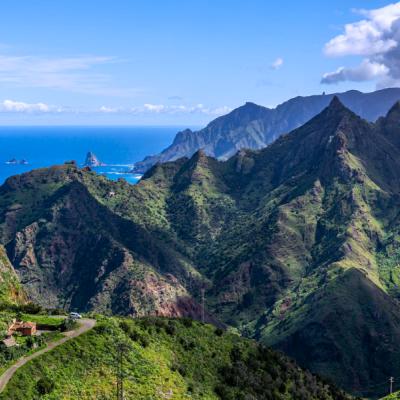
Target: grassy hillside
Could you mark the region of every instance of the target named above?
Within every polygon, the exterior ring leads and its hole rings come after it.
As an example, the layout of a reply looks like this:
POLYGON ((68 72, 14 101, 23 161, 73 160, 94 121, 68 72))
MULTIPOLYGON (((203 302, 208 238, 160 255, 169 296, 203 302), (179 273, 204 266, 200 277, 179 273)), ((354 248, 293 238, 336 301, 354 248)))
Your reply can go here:
POLYGON ((242 399, 307 400, 351 399, 346 395, 322 382, 314 376, 298 368, 294 363, 283 356, 266 348, 258 346, 255 342, 240 338, 209 325, 205 325, 186 319, 179 320, 158 318, 148 318, 133 320, 121 318, 99 318, 98 324, 93 330, 31 362, 18 371, 0 396, 2 400, 42 399, 65 400, 109 399, 115 397, 117 349, 120 343, 124 343, 123 371, 125 378, 126 399, 207 399, 238 400, 242 399))
MULTIPOLYGON (((396 392, 383 398, 380 400, 396 400, 400 399, 400 392, 396 392)), ((386 386, 389 387, 388 383, 385 383, 386 386)))

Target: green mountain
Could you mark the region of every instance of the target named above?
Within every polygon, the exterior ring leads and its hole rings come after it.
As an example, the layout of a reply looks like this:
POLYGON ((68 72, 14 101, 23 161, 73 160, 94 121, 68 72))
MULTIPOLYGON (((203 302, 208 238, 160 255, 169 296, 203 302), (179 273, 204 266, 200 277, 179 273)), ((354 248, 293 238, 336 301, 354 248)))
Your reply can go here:
POLYGON ((146 157, 143 161, 135 163, 134 172, 143 173, 157 163, 171 161, 184 157, 190 157, 201 148, 206 154, 225 161, 242 149, 262 149, 274 141, 281 135, 299 127, 318 114, 329 104, 333 97, 338 96, 347 107, 362 117, 370 121, 374 121, 385 114, 395 102, 400 100, 400 88, 388 88, 369 93, 363 93, 355 90, 351 90, 343 93, 315 95, 306 97, 298 96, 287 101, 272 109, 249 102, 210 122, 205 128, 195 131, 188 129, 177 133, 172 144, 158 154, 146 157))
POLYGON ((199 152, 191 157, 156 165, 147 172, 139 184, 132 186, 123 181, 113 182, 86 169, 82 170, 71 164, 32 172, 11 178, 0 188, 0 241, 6 246, 8 255, 31 299, 45 305, 130 315, 201 316, 201 289, 205 289, 205 300, 209 322, 214 318, 246 335, 285 352, 305 367, 333 381, 349 392, 366 396, 384 395, 378 385, 390 376, 400 376, 400 318, 399 299, 400 119, 400 104, 396 104, 385 117, 372 124, 357 116, 334 98, 329 106, 307 123, 260 151, 242 151, 224 163, 199 152))
POLYGON ((186 319, 172 320, 159 318, 130 320, 118 318, 106 319, 102 318, 93 330, 69 342, 38 358, 19 369, 0 396, 2 400, 24 400, 28 399, 67 400, 111 399, 116 397, 116 378, 119 355, 117 349, 123 349, 124 398, 144 400, 151 399, 180 399, 237 400, 246 399, 265 400, 351 400, 348 396, 309 373, 298 368, 294 362, 275 352, 232 334, 227 334, 209 325, 203 325, 186 319))
MULTIPOLYGON (((185 271, 189 268, 185 259, 165 242, 159 239, 134 221, 123 218, 101 203, 117 201, 112 196, 113 185, 95 174, 78 170, 73 163, 62 166, 36 171, 9 179, 0 190, 0 213, 2 220, 0 231, 1 241, 6 245, 9 256, 31 301, 46 307, 59 307, 71 309, 94 309, 104 313, 142 315, 146 314, 179 316, 184 315, 198 317, 200 313, 198 305, 192 300, 187 291, 174 275, 174 271, 185 271), (100 196, 97 200, 90 191, 96 192, 100 196)), ((119 183, 124 187, 129 191, 127 183, 119 183)))

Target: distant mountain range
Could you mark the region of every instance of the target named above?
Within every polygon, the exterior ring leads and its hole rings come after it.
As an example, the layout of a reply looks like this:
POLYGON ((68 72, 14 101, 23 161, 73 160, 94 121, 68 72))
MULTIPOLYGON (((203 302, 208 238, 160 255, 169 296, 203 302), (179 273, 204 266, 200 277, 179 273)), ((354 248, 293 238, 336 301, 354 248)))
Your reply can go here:
POLYGON ((285 102, 273 109, 268 108, 249 102, 227 114, 212 121, 203 129, 194 132, 188 129, 178 133, 171 145, 159 154, 147 157, 142 161, 135 164, 132 172, 143 173, 158 162, 172 161, 184 157, 190 157, 197 151, 201 149, 208 155, 225 161, 241 149, 262 149, 278 138, 281 134, 286 133, 302 125, 319 113, 328 105, 334 96, 338 96, 342 103, 358 115, 370 121, 374 121, 379 117, 385 115, 391 106, 400 99, 400 88, 390 88, 368 93, 364 93, 354 90, 343 93, 297 97, 285 102))

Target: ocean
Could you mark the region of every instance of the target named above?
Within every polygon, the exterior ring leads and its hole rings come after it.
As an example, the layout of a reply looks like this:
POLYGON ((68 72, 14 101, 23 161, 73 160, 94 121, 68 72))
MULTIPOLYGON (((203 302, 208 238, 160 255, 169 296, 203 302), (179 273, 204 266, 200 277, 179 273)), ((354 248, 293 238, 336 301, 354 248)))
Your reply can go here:
POLYGON ((65 127, 10 127, 2 126, 0 130, 0 185, 10 176, 22 173, 34 169, 63 163, 69 160, 75 160, 79 165, 83 165, 87 152, 92 151, 105 166, 94 168, 97 173, 106 175, 110 179, 123 178, 134 184, 139 180, 140 176, 129 173, 133 163, 142 160, 145 156, 157 153, 172 143, 175 134, 185 127, 137 127, 65 127), (26 160, 27 165, 13 164, 7 164, 11 159, 26 160))

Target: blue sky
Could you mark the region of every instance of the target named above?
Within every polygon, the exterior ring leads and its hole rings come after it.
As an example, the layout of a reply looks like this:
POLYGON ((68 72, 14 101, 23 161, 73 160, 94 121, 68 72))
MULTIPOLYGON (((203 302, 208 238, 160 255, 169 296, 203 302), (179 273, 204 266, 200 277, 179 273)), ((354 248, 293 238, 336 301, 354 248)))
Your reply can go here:
POLYGON ((206 1, 182 0, 154 1, 118 0, 112 1, 21 0, 2 2, 0 18, 0 124, 55 124, 200 125, 248 101, 272 107, 292 97, 353 89, 371 91, 377 87, 396 86, 398 82, 392 65, 384 60, 384 56, 398 47, 387 38, 392 29, 380 24, 382 14, 386 23, 389 14, 391 24, 397 18, 398 4, 385 1, 310 1, 220 0, 206 1), (346 25, 366 20, 367 26, 354 25, 364 35, 361 39, 351 30, 340 40, 346 25), (395 7, 376 15, 360 9, 376 10, 391 4, 395 7))

